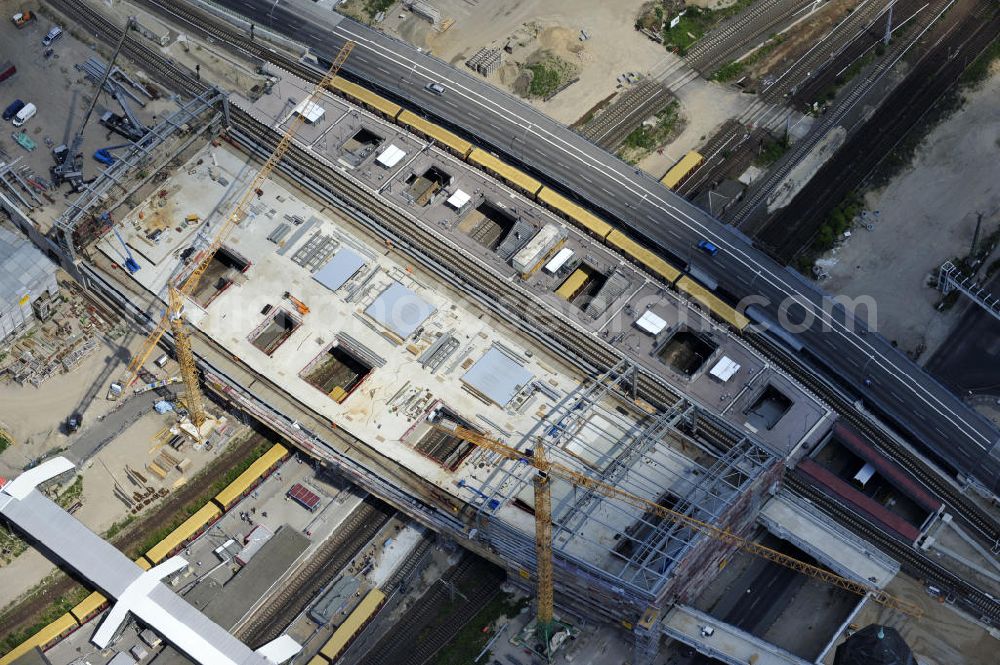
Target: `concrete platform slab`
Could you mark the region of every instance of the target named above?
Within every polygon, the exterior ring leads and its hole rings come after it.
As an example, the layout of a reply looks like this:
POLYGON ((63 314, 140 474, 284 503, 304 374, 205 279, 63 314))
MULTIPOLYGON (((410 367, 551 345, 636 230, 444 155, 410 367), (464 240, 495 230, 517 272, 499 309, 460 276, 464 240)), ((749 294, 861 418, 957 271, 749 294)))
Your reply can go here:
POLYGON ((775 535, 790 542, 805 551, 840 575, 883 588, 899 573, 900 565, 892 558, 838 525, 806 504, 788 495, 780 494, 770 500, 761 510, 759 521, 775 535))
POLYGON ((701 653, 732 665, 744 665, 751 662, 757 665, 809 665, 806 661, 750 634, 733 627, 691 607, 679 605, 671 610, 664 619, 662 625, 663 632, 668 636, 689 645, 701 653), (711 635, 705 635, 708 628, 713 631, 711 635))

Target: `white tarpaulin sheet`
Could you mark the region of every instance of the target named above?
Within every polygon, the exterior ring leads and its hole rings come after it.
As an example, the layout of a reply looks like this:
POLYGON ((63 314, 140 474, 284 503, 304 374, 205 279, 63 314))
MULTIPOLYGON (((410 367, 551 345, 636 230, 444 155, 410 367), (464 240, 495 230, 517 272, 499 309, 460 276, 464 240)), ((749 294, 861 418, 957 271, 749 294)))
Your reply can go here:
POLYGON ((737 372, 740 368, 740 365, 725 355, 710 371, 711 375, 723 382, 728 382, 737 372))
POLYGON ((636 326, 649 334, 656 335, 663 331, 667 325, 666 321, 651 311, 653 310, 647 310, 636 322, 636 326))
POLYGON ((459 189, 454 192, 447 200, 447 204, 456 209, 462 208, 471 199, 470 195, 459 189))
POLYGON ((391 145, 377 157, 377 162, 387 168, 392 168, 400 162, 406 154, 406 152, 400 148, 394 145, 391 145))

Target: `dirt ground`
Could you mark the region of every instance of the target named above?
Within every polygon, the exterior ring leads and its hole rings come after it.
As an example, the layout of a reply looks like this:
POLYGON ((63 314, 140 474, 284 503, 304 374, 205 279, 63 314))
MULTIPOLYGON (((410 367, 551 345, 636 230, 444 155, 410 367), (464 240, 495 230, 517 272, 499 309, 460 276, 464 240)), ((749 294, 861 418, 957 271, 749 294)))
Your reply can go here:
MULTIPOLYGON (((861 610, 853 622, 862 627, 874 623, 893 627, 898 630, 922 665, 986 665, 997 662, 996 655, 1000 642, 981 627, 966 618, 949 605, 929 596, 919 582, 905 575, 899 575, 885 588, 889 593, 918 605, 926 612, 920 622, 870 601, 861 610)), ((834 647, 823 661, 827 665, 832 665, 835 652, 834 647)))
POLYGON ((753 102, 753 96, 741 93, 730 87, 696 78, 674 92, 681 104, 681 116, 685 126, 680 134, 660 152, 656 150, 639 162, 638 166, 658 179, 686 153, 699 147, 728 119, 739 116, 753 102))
POLYGON ((887 186, 866 196, 867 209, 880 212, 872 230, 855 229, 853 236, 818 262, 831 276, 820 285, 828 291, 852 296, 871 295, 877 303, 879 331, 888 338, 897 340, 901 348, 910 352, 923 344, 927 349, 920 358, 925 361, 946 336, 963 307, 941 312, 934 310, 941 294, 926 285, 929 274, 945 260, 968 254, 978 212, 984 213, 984 236, 1000 226, 1000 183, 996 169, 1000 130, 1000 66, 995 66, 992 77, 977 90, 966 93, 967 101, 963 108, 933 130, 921 146, 911 167, 893 179, 887 186))
MULTIPOLYGON (((147 460, 148 442, 163 425, 163 416, 151 412, 138 421, 116 440, 109 444, 83 472, 83 493, 81 497, 82 507, 73 515, 94 532, 101 533, 126 516, 127 510, 123 503, 112 496, 113 481, 111 473, 116 475, 121 483, 125 483, 123 468, 126 463, 141 470, 147 460)), ((40 582, 56 568, 47 557, 33 548, 26 551, 9 564, 0 568, 0 608, 4 607, 40 582)), ((16 447, 4 452, 5 459, 16 447)))
MULTIPOLYGON (((623 0, 614 3, 603 0, 492 0, 488 2, 471 3, 464 0, 438 0, 432 4, 440 10, 443 22, 453 18, 454 23, 441 33, 427 22, 395 6, 380 27, 453 64, 460 64, 483 47, 503 47, 512 36, 516 45, 512 54, 504 56, 506 62, 524 62, 537 51, 547 49, 579 68, 579 81, 564 89, 549 101, 531 100, 535 106, 560 122, 571 124, 587 111, 616 90, 618 76, 628 72, 647 73, 665 61, 669 53, 634 29, 634 20, 643 0, 623 0), (586 30, 591 39, 580 41, 580 30, 586 30)), ((506 67, 489 78, 496 86, 505 87, 513 82, 511 68, 506 67)))
MULTIPOLYGON (((160 415, 150 408, 82 467, 83 491, 79 501, 83 504, 73 515, 95 533, 104 533, 114 524, 123 520, 131 514, 129 508, 113 494, 115 482, 130 492, 138 489, 127 477, 124 467, 128 466, 144 475, 150 487, 172 491, 186 483, 187 479, 206 466, 219 453, 219 448, 208 449, 185 444, 179 452, 166 448, 174 457, 188 459, 190 464, 183 473, 173 468, 162 482, 146 470, 146 464, 156 459, 164 447, 165 437, 156 438, 177 419, 173 414, 160 415)), ((0 567, 0 610, 31 589, 56 569, 49 559, 33 548, 27 550, 8 565, 0 567)), ((0 460, 0 470, 12 462, 20 463, 25 454, 22 446, 16 445, 6 450, 0 460)), ((65 445, 67 441, 65 436, 59 434, 56 440, 65 445)), ((66 409, 52 400, 53 408, 66 409)), ((100 407, 107 404, 102 395, 100 407)))
MULTIPOLYGON (((0 417, 3 426, 11 432, 16 443, 0 455, 0 475, 9 475, 22 469, 26 464, 53 449, 66 446, 69 440, 59 429, 61 424, 79 405, 95 381, 105 369, 109 361, 119 365, 108 346, 103 343, 72 372, 53 377, 37 388, 31 385, 21 386, 14 382, 0 382, 0 403, 3 407, 0 417)), ((87 421, 94 419, 110 408, 111 403, 104 399, 106 387, 85 415, 87 421)))

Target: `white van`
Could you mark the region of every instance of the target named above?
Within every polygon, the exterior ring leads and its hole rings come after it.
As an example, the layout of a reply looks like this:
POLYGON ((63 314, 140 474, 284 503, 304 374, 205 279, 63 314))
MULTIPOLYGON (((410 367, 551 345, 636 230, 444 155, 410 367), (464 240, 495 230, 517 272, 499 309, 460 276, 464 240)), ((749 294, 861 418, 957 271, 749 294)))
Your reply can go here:
POLYGON ((22 126, 36 114, 37 110, 36 106, 32 103, 28 103, 16 114, 12 120, 13 125, 16 127, 22 126))
POLYGON ((51 44, 62 36, 63 32, 62 28, 58 26, 53 26, 42 40, 43 46, 50 46, 51 44))

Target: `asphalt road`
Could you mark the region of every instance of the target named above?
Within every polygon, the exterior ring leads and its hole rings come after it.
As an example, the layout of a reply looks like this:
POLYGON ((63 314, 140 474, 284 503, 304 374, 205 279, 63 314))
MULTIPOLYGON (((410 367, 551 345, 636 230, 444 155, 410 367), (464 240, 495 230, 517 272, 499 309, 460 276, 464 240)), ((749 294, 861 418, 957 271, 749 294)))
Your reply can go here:
POLYGON ((1000 493, 1000 431, 904 356, 792 270, 788 270, 751 245, 748 239, 662 186, 657 180, 631 167, 520 100, 409 45, 337 14, 316 9, 309 0, 216 0, 220 4, 310 47, 317 58, 330 60, 348 38, 357 43, 342 72, 496 151, 614 222, 678 266, 694 264, 718 283, 718 294, 732 302, 754 296, 754 303, 810 352, 803 359, 837 376, 841 383, 853 387, 869 408, 875 408, 938 458, 1000 493), (697 252, 696 243, 707 238, 722 249, 714 258, 697 252), (424 87, 434 80, 448 88, 442 96, 428 92, 424 87))
POLYGON ((85 424, 78 434, 71 435, 73 438, 66 454, 79 466, 99 452, 104 446, 144 415, 153 410, 153 405, 163 398, 154 393, 148 393, 143 395, 134 396, 120 403, 119 407, 105 415, 102 419, 85 424))
MULTIPOLYGON (((961 296, 967 308, 950 336, 935 353, 927 364, 928 369, 961 394, 970 391, 974 394, 1000 396, 1000 321, 978 305, 973 304, 961 296)), ((1000 273, 985 287, 993 294, 1000 292, 1000 273)))

